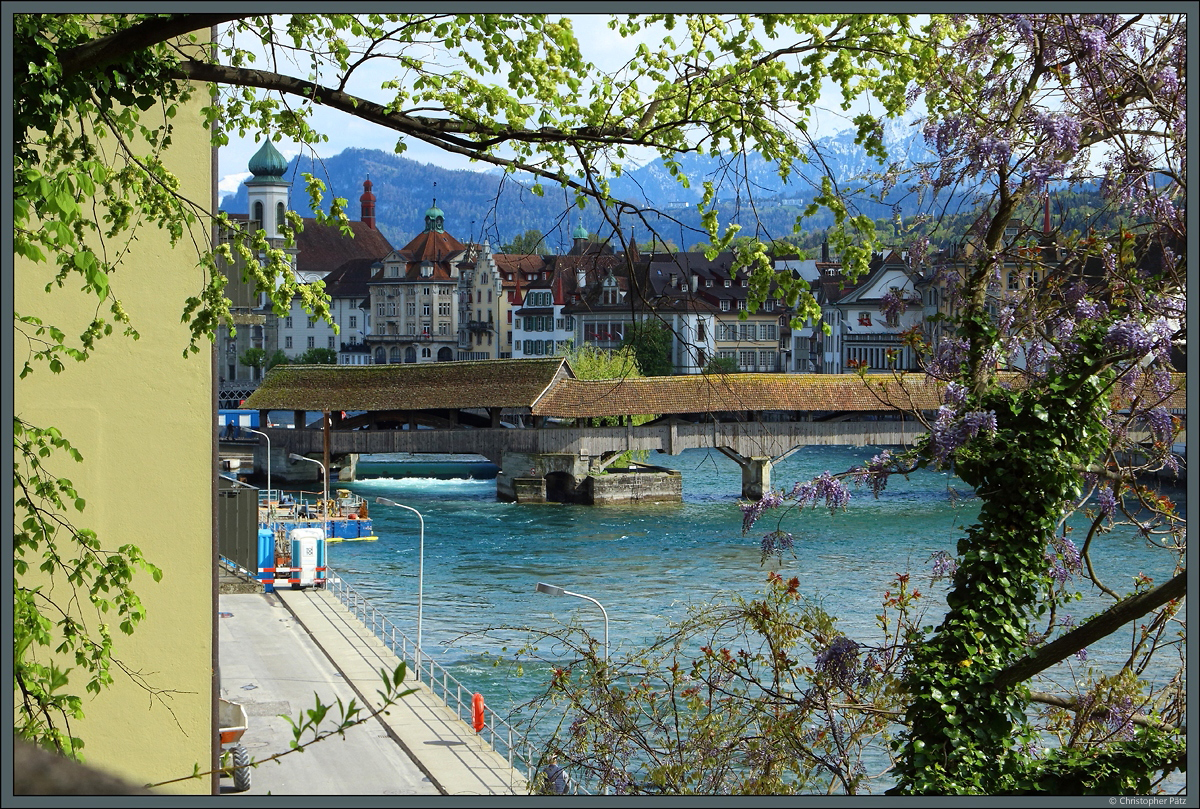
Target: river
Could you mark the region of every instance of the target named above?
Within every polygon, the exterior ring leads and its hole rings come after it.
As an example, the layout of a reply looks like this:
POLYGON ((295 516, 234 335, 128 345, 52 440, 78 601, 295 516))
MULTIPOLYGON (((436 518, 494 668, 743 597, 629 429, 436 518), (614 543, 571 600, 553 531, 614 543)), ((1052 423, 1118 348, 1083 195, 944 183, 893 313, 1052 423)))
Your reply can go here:
MULTIPOLYGON (((875 619, 881 596, 899 572, 909 572, 926 597, 930 624, 938 622, 944 584, 930 584, 931 556, 936 551, 954 552, 956 542, 978 511, 964 484, 943 472, 921 471, 907 479, 895 478, 878 500, 866 490, 855 490, 846 512, 831 516, 825 509, 790 515, 785 527, 795 535, 795 554, 761 564, 759 536, 772 528, 763 520, 748 537, 741 532, 739 467, 717 451, 689 450, 678 456, 655 455, 650 461, 682 471, 684 503, 655 506, 522 505, 496 502, 494 480, 464 477, 464 466, 404 466, 385 456, 363 457, 356 484, 339 484, 371 500, 380 495, 420 510, 425 519, 423 646, 432 657, 502 714, 545 688, 547 668, 527 663, 519 677, 512 666, 494 666, 492 660, 510 655, 522 637, 511 633, 481 634, 494 627, 545 626, 574 621, 598 638, 604 633, 600 610, 585 601, 534 592, 539 580, 593 597, 607 608, 613 660, 662 632, 692 602, 706 602, 736 593, 749 597, 763 585, 769 570, 800 578, 804 596, 821 601, 847 635, 870 644, 878 635, 875 619)), ((377 542, 333 544, 329 552, 329 565, 415 639, 418 564, 417 519, 410 511, 371 505, 377 542)), ((1125 589, 1139 571, 1162 583, 1173 574, 1171 558, 1127 531, 1102 536, 1092 554, 1100 576, 1115 589, 1125 589)), ((774 468, 772 479, 777 488, 827 471, 840 472, 873 456, 880 448, 808 447, 774 468)), ((1060 666, 1056 678, 1061 686, 1084 666, 1111 666, 1127 654, 1129 633, 1124 631, 1088 650, 1088 662, 1060 666)), ((1090 590, 1068 609, 1080 622, 1108 604, 1090 590)))

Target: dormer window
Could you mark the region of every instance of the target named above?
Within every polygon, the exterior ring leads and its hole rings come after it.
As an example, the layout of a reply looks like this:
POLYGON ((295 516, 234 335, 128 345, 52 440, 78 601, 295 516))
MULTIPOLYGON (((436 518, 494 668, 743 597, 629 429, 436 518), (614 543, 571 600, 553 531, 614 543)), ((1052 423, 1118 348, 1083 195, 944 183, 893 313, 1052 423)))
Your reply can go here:
POLYGON ((858 312, 858 324, 861 326, 870 326, 872 325, 870 313, 865 311, 858 312))
POLYGON ((385 276, 389 278, 399 278, 399 269, 398 265, 386 265, 385 276))
MULTIPOLYGON (((420 277, 432 277, 433 273, 433 268, 431 264, 427 263, 423 263, 420 268, 420 277)), ((425 294, 429 294, 427 290, 425 294)))
POLYGON ((712 280, 711 278, 707 278, 706 280, 705 278, 705 284, 706 288, 711 288, 712 286, 712 280))
POLYGON ((731 279, 724 279, 724 287, 726 288, 730 288, 731 286, 731 279))

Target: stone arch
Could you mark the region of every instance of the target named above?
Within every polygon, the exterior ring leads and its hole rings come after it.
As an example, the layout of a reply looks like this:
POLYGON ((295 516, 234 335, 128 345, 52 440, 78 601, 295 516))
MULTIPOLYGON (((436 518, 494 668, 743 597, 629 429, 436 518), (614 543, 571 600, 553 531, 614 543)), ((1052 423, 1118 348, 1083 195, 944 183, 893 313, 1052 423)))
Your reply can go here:
POLYGON ((375 364, 386 364, 387 360, 387 354, 385 348, 380 346, 375 349, 375 364))
POLYGON ((401 357, 400 350, 398 346, 392 346, 390 353, 390 363, 398 363, 401 361, 401 357))
POLYGON ((417 360, 417 356, 415 347, 409 346, 405 352, 405 363, 415 363, 417 360))
POLYGON ((545 474, 546 492, 546 498, 547 502, 571 503, 576 501, 576 480, 570 473, 561 471, 554 471, 545 474))
POLYGON ((449 347, 443 347, 438 351, 437 358, 437 362, 442 362, 451 361, 453 358, 453 353, 449 347))

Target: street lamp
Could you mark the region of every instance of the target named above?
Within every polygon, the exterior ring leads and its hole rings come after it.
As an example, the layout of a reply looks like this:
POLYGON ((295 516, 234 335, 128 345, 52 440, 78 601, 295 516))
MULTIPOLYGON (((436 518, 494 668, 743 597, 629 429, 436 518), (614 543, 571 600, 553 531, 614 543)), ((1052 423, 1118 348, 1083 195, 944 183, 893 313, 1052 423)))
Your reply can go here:
POLYGON ((269 521, 274 521, 274 511, 271 499, 271 456, 269 435, 263 432, 249 428, 244 428, 249 432, 262 436, 266 439, 267 447, 267 491, 268 513, 269 521))
POLYGON ((316 464, 322 468, 324 499, 321 507, 323 516, 325 517, 324 526, 325 532, 328 538, 329 529, 328 522, 329 501, 328 486, 328 472, 323 463, 305 456, 294 453, 290 453, 288 457, 292 460, 305 461, 316 464))
POLYGON ((608 643, 609 631, 609 625, 607 613, 604 607, 595 599, 588 596, 566 590, 560 587, 548 584, 539 581, 536 586, 536 591, 550 595, 559 596, 571 596, 580 598, 589 601, 599 607, 603 615, 605 628, 604 635, 605 663, 607 663, 608 659, 609 641, 608 643))
POLYGON ((420 521, 419 548, 418 610, 417 623, 416 666, 419 680, 421 669, 422 632, 423 595, 423 570, 424 548, 424 524, 423 515, 416 509, 382 497, 376 497, 376 504, 396 507, 410 511, 417 515, 420 521))

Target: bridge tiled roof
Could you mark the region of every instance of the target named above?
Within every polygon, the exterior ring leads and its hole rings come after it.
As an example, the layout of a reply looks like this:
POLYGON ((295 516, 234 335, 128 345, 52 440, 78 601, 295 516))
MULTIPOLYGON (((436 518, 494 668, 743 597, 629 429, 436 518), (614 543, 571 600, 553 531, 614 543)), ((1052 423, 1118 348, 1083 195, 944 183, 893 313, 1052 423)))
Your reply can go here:
POLYGON ((533 414, 555 417, 598 417, 636 413, 669 414, 754 410, 848 411, 864 412, 935 409, 942 403, 942 385, 917 374, 907 375, 902 382, 892 378, 868 378, 866 383, 856 375, 810 374, 732 374, 728 375, 700 375, 591 381, 564 379, 554 386, 533 409, 533 414))
POLYGON ((319 365, 297 366, 276 366, 242 406, 247 409, 330 410, 391 410, 456 409, 499 407, 530 408, 557 377, 572 375, 563 357, 554 358, 350 366, 319 365))
MULTIPOLYGON (((846 412, 933 411, 943 403, 944 383, 914 372, 896 378, 889 375, 868 375, 865 380, 856 374, 718 374, 588 381, 571 378, 558 381, 534 407, 533 414, 561 418, 588 418, 634 414, 657 414, 661 415, 752 410, 785 410, 846 412)), ((1161 402, 1164 407, 1180 412, 1186 409, 1186 379, 1184 374, 1172 374, 1172 393, 1161 402)), ((1160 397, 1153 394, 1149 381, 1142 382, 1142 405, 1158 403, 1160 397)), ((1128 400, 1117 390, 1113 398, 1114 408, 1128 407, 1128 400)), ((1021 377, 1012 374, 1011 384, 1021 385, 1021 377)))

